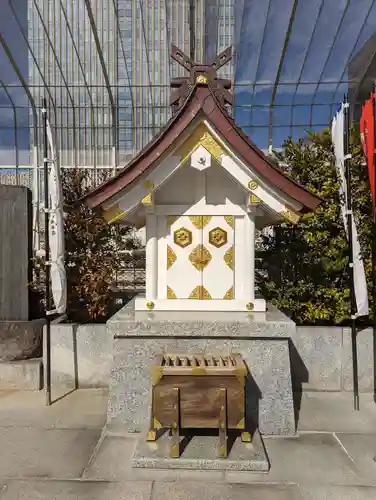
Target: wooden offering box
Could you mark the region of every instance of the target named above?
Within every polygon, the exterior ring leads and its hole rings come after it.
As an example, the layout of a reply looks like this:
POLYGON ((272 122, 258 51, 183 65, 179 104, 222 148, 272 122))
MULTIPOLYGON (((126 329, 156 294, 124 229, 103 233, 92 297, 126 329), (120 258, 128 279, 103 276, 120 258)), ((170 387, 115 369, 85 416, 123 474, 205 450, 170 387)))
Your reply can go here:
POLYGON ((250 435, 245 428, 245 393, 244 388, 247 369, 242 357, 238 354, 221 356, 217 355, 195 355, 165 354, 156 357, 152 367, 152 410, 150 430, 148 434, 148 441, 154 441, 157 437, 157 429, 171 428, 172 437, 171 452, 171 457, 179 457, 179 429, 210 429, 217 428, 219 432, 219 457, 227 457, 227 429, 237 429, 242 431, 241 437, 243 441, 250 441, 250 435))

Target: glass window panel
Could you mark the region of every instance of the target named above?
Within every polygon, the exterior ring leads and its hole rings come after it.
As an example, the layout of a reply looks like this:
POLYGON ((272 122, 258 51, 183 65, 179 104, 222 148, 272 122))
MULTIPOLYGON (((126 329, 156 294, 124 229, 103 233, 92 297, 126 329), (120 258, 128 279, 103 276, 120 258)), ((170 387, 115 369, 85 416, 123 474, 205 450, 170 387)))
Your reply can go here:
POLYGON ((269 144, 269 127, 250 127, 249 131, 249 135, 251 139, 258 147, 263 149, 267 149, 269 144))
POLYGON ((310 125, 311 115, 311 106, 295 106, 293 109, 293 125, 301 125, 308 126, 310 125))
POLYGON ((281 74, 281 82, 292 81, 298 81, 310 43, 318 18, 320 10, 323 4, 324 0, 299 0, 294 19, 281 74))
POLYGON ((270 121, 269 116, 269 106, 253 106, 252 108, 251 119, 251 126, 268 126, 270 121))
POLYGON ((272 132, 272 144, 273 148, 280 148, 282 147, 284 142, 289 138, 291 134, 291 130, 290 127, 273 127, 272 132))
POLYGON ((273 123, 272 121, 273 126, 289 126, 291 122, 291 118, 292 108, 289 106, 277 106, 273 107, 273 123))
POLYGON ((304 68, 302 78, 303 80, 308 82, 317 81, 322 73, 329 50, 334 41, 337 30, 342 16, 348 3, 348 0, 337 0, 334 2, 325 1, 322 11, 320 15, 315 33, 309 49, 308 56, 304 68))

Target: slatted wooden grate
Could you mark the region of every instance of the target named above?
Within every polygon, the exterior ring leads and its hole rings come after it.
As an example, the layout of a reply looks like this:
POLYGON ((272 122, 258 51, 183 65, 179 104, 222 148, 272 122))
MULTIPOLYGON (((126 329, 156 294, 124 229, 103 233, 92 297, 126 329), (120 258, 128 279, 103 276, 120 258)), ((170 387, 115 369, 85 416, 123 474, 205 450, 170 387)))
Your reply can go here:
POLYGON ((165 354, 162 358, 161 362, 161 366, 166 367, 188 367, 192 368, 197 367, 224 367, 233 368, 237 366, 237 358, 233 356, 224 356, 202 355, 187 355, 165 354))

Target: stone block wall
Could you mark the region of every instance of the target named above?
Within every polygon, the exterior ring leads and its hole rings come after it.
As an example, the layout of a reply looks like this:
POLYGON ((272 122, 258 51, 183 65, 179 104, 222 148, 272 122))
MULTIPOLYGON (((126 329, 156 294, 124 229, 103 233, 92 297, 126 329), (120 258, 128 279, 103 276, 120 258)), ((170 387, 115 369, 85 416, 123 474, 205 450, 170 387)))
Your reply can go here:
MULTIPOLYGON (((297 327, 295 339, 291 339, 290 351, 294 389, 298 389, 318 391, 352 391, 352 367, 351 332, 350 328, 334 327, 297 327)), ((107 333, 105 324, 76 325, 61 323, 52 323, 51 328, 51 346, 52 380, 53 386, 64 386, 67 390, 73 389, 76 379, 79 387, 107 387, 109 383, 109 377, 112 366, 113 348, 113 338, 107 333)), ((373 392, 373 362, 372 355, 373 351, 372 328, 358 332, 358 349, 359 387, 361 392, 373 392)))

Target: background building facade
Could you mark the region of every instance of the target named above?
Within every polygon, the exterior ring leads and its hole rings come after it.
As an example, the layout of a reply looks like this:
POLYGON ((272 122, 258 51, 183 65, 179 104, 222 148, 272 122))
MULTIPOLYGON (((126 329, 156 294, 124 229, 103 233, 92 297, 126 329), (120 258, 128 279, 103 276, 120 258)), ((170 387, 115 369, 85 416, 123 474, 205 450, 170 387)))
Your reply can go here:
MULTIPOLYGON (((194 59, 199 62, 208 60, 232 43, 235 24, 234 0, 109 0, 105 2, 93 2, 89 0, 28 0, 29 83, 36 101, 40 102, 43 96, 47 96, 60 154, 61 166, 119 167, 124 165, 154 136, 170 117, 169 99, 171 78, 183 75, 185 70, 170 59, 171 42, 190 56, 194 42, 194 59)), ((232 65, 222 70, 230 77, 232 65)))

